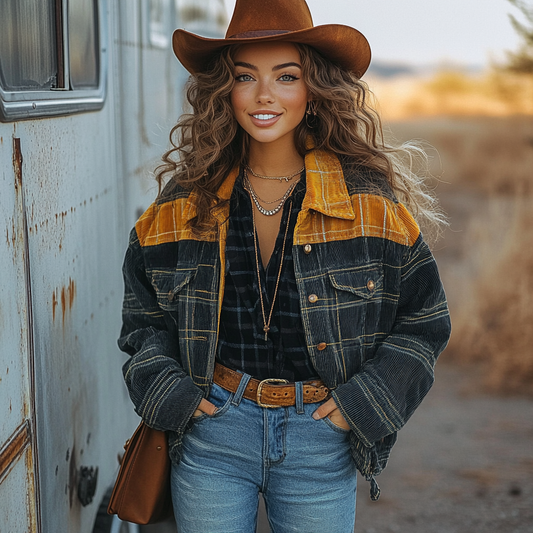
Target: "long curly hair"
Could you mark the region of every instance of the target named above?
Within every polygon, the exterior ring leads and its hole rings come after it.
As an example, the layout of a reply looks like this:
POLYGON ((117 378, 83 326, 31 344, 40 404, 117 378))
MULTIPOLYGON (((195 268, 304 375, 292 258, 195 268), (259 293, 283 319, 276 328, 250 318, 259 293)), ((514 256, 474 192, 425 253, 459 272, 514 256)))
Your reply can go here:
MULTIPOLYGON (((366 83, 322 56, 309 45, 295 44, 300 54, 302 65, 302 78, 306 83, 312 99, 315 116, 304 118, 295 130, 295 148, 303 158, 307 152, 306 143, 308 136, 313 137, 315 148, 331 151, 351 162, 355 166, 385 176, 388 186, 397 199, 405 205, 423 229, 426 239, 435 240, 446 220, 423 177, 412 169, 416 160, 427 168, 427 155, 417 143, 406 143, 399 146, 390 146, 385 142, 380 117, 369 101, 372 95, 366 83)), ((154 170, 161 197, 167 197, 181 187, 195 192, 197 199, 197 216, 190 221, 192 230, 199 234, 211 229, 214 223, 211 213, 215 207, 220 207, 224 201, 217 197, 217 191, 232 169, 247 162, 248 148, 248 135, 238 124, 234 115, 230 97, 235 82, 233 57, 237 46, 227 46, 215 57, 205 72, 191 76, 187 87, 186 96, 192 112, 183 115, 170 132, 171 147, 163 156, 163 163, 154 170)))

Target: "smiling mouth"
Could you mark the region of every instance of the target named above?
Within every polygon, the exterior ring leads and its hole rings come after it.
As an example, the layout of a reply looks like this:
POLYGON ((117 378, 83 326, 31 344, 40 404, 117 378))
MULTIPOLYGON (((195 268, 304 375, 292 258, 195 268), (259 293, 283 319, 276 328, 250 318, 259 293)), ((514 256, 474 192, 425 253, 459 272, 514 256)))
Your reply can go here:
POLYGON ((251 116, 258 120, 270 120, 279 116, 280 115, 272 114, 255 114, 251 116))

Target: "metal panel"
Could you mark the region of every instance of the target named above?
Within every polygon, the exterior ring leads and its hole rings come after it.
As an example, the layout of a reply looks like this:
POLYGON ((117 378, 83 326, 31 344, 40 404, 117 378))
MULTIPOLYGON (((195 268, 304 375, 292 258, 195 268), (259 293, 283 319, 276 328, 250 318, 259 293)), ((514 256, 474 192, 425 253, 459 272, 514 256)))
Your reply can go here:
MULTIPOLYGON (((3 233, 0 243, 0 271, 3 275, 0 290, 0 404, 2 408, 2 415, 0 419, 0 448, 29 414, 29 392, 27 383, 28 375, 26 356, 27 351, 25 314, 26 310, 24 286, 22 226, 16 212, 15 184, 12 165, 2 165, 0 172, 0 225, 3 233)), ((11 138, 0 137, 0 161, 12 162, 11 138)))
POLYGON ((0 532, 11 533, 34 532, 38 531, 34 514, 32 510, 35 504, 34 499, 34 489, 32 476, 28 476, 28 473, 33 471, 33 460, 31 450, 28 446, 24 451, 17 462, 13 464, 8 477, 5 477, 0 484, 0 501, 2 504, 0 507, 0 532))
POLYGON ((118 27, 119 37, 117 49, 120 67, 119 73, 118 98, 121 111, 120 116, 121 130, 120 134, 123 150, 123 158, 126 226, 131 227, 140 214, 147 208, 157 193, 157 188, 151 172, 156 167, 168 145, 168 133, 181 112, 181 92, 179 88, 178 72, 179 66, 172 53, 169 39, 165 41, 160 39, 154 44, 154 17, 169 22, 168 27, 173 27, 173 5, 169 2, 157 0, 132 0, 127 4, 119 4, 118 27))
POLYGON ((36 524, 37 514, 33 461, 29 462, 22 457, 31 457, 33 404, 31 394, 31 332, 27 329, 31 323, 28 305, 30 292, 27 264, 27 233, 25 229, 24 209, 20 171, 20 161, 16 156, 16 143, 14 138, 1 135, 0 140, 0 161, 4 162, 0 168, 0 226, 5 232, 0 241, 0 270, 2 277, 0 288, 0 402, 2 413, 0 420, 0 493, 5 494, 9 485, 24 486, 29 505, 21 512, 14 511, 0 515, 0 531, 16 531, 14 524, 20 522, 22 515, 28 523, 36 524))
POLYGON ((0 509, 6 509, 13 503, 10 491, 17 490, 18 498, 0 526, 1 532, 18 533, 49 531, 87 533, 92 530, 97 509, 117 470, 117 453, 137 423, 121 375, 121 365, 126 357, 117 350, 116 341, 119 332, 122 291, 121 266, 127 233, 121 221, 122 184, 120 166, 120 150, 116 143, 115 107, 112 96, 102 112, 54 119, 0 125, 0 220, 2 231, 0 250, 0 337, 2 349, 0 360, 0 400, 9 415, 0 417, 0 468, 3 473, 0 483, 0 509), (83 507, 78 497, 81 466, 99 467, 99 477, 93 503, 83 507), (27 363, 29 314, 33 310, 35 335, 35 394, 31 393, 29 368, 27 363), (25 457, 38 457, 39 499, 42 511, 42 525, 38 523, 35 503, 26 505, 21 496, 27 493, 30 500, 35 494, 34 463, 25 457), (18 432, 35 410, 36 416, 37 447, 32 447, 32 440, 18 432), (23 162, 16 180, 12 136, 19 140, 23 162), (27 288, 32 290, 31 306, 26 301, 27 288), (30 264, 32 268, 31 281, 24 278, 30 264), (19 517, 28 514, 30 527, 19 517), (24 232, 24 217, 27 221, 27 239, 24 232))
POLYGON ((24 160, 24 192, 27 204, 35 329, 36 379, 36 396, 40 478, 41 482, 40 499, 43 510, 43 531, 90 531, 97 505, 83 507, 77 497, 81 466, 99 467, 99 480, 95 503, 100 501, 105 488, 111 484, 116 467, 116 455, 108 450, 119 449, 124 439, 134 425, 134 418, 125 416, 132 411, 121 377, 121 364, 124 358, 115 345, 120 325, 122 247, 120 243, 119 191, 115 155, 113 105, 105 113, 88 114, 48 121, 26 122, 18 126, 24 160))
POLYGON ((179 79, 180 65, 162 39, 154 39, 154 4, 163 9, 155 22, 174 18, 175 2, 155 0, 132 0, 124 3, 100 1, 108 10, 111 33, 108 37, 109 89, 106 105, 98 112, 16 123, 0 123, 0 324, 0 531, 8 533, 91 533, 98 506, 117 473, 117 453, 138 422, 122 379, 121 366, 126 357, 115 345, 119 332, 123 285, 121 267, 129 231, 139 213, 152 201, 157 191, 150 173, 168 145, 168 132, 180 114, 182 93, 179 79), (81 468, 98 467, 98 481, 92 504, 83 507, 77 494, 81 468))
POLYGON ((152 172, 161 161, 161 157, 169 146, 169 133, 183 111, 184 87, 189 75, 173 54, 170 39, 165 40, 157 37, 159 31, 182 26, 180 14, 187 5, 197 3, 204 19, 197 21, 202 33, 218 37, 224 34, 226 21, 223 0, 186 1, 182 0, 132 0, 127 4, 119 3, 117 51, 120 65, 118 90, 119 94, 121 132, 120 137, 123 149, 123 159, 126 217, 126 225, 130 227, 156 196, 157 188, 152 172))

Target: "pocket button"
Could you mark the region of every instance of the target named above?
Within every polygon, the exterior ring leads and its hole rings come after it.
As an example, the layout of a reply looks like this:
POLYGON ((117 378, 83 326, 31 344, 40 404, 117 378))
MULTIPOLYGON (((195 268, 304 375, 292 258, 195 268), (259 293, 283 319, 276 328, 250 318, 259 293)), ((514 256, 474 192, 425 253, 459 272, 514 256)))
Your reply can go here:
POLYGON ((375 288, 375 282, 373 280, 369 280, 367 283, 367 288, 369 291, 373 291, 375 288))

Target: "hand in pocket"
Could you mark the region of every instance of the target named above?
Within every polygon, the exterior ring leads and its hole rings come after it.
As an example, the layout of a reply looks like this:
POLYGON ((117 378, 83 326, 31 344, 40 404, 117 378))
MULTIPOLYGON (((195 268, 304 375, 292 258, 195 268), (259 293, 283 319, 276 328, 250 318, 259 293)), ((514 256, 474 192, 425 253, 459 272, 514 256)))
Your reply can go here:
POLYGON ((204 414, 208 414, 209 416, 213 416, 216 412, 217 411, 217 407, 206 399, 202 399, 197 409, 195 410, 193 414, 193 418, 196 418, 203 415, 204 414))
POLYGON ((349 425, 343 416, 341 412, 337 406, 333 398, 331 398, 315 410, 312 416, 315 420, 319 420, 327 416, 333 424, 345 430, 349 430, 350 429, 349 425))

